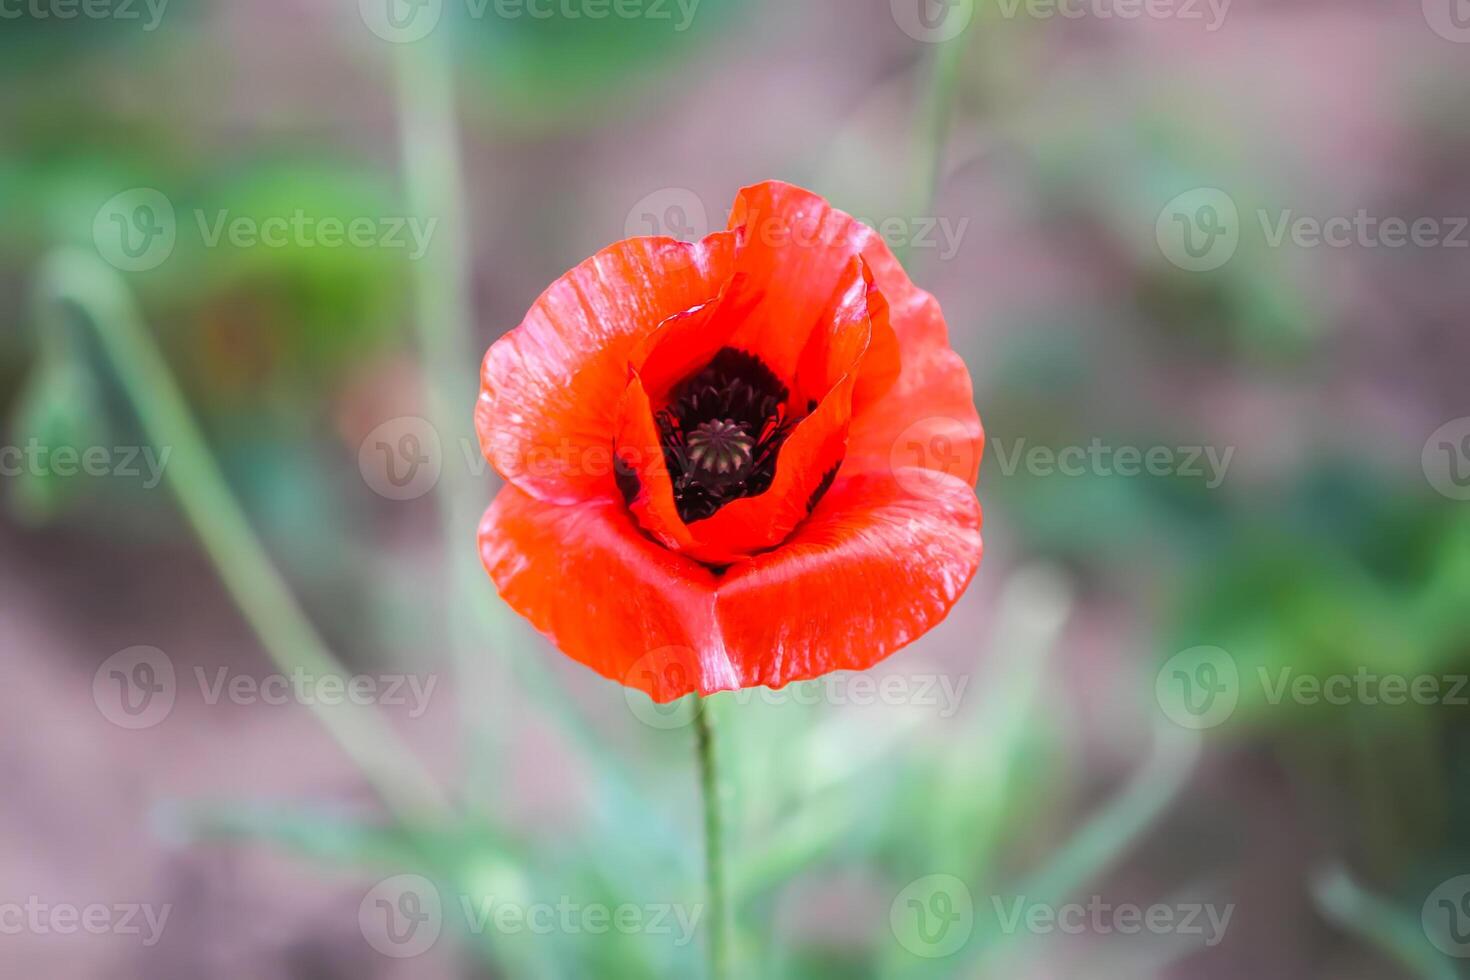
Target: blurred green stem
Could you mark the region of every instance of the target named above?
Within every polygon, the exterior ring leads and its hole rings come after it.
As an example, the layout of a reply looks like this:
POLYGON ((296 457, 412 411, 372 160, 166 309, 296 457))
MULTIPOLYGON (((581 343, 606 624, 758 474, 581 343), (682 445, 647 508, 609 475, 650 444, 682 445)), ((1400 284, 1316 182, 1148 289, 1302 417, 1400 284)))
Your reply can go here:
POLYGON ((1319 870, 1312 878, 1311 887, 1313 898, 1325 918, 1384 952, 1426 980, 1455 980, 1456 969, 1426 941, 1423 924, 1414 915, 1367 891, 1356 883, 1345 865, 1335 862, 1319 870))
POLYGON ((719 787, 719 771, 711 702, 706 699, 700 701, 695 717, 696 733, 696 752, 700 770, 704 825, 707 891, 711 920, 708 945, 711 980, 725 980, 729 977, 731 922, 725 875, 723 828, 719 787))
MULTIPOLYGON (((280 576, 220 472, 168 366, 145 327, 130 293, 118 274, 89 253, 65 249, 52 255, 41 268, 34 306, 44 357, 75 356, 67 343, 74 322, 89 324, 133 407, 145 434, 156 446, 172 448, 166 479, 184 514, 230 594, 281 671, 346 678, 347 672, 329 651, 280 576), (82 316, 70 317, 68 306, 76 307, 82 316)), ((439 786, 376 711, 347 700, 333 707, 314 701, 310 708, 397 815, 409 823, 447 807, 439 786)))
POLYGON ((414 330, 421 357, 427 416, 440 436, 446 454, 442 477, 436 486, 450 600, 445 604, 465 745, 461 800, 484 811, 497 799, 501 787, 500 760, 507 758, 506 733, 513 730, 518 681, 592 759, 605 796, 616 796, 622 805, 642 808, 644 824, 658 819, 623 773, 620 762, 579 712, 570 709, 562 687, 552 679, 545 657, 509 657, 518 629, 481 567, 476 546, 478 521, 493 492, 489 480, 477 480, 471 465, 485 466, 472 425, 478 375, 471 290, 472 251, 450 42, 441 31, 415 44, 395 45, 394 63, 405 198, 411 214, 439 221, 428 251, 411 267, 414 280, 414 330))
POLYGON ((436 221, 437 236, 424 256, 413 265, 415 308, 413 319, 422 358, 426 411, 442 440, 447 460, 437 492, 451 601, 447 604, 451 648, 458 678, 461 722, 467 734, 467 764, 479 768, 465 783, 466 790, 488 789, 496 783, 489 768, 498 756, 486 720, 504 712, 505 705, 492 703, 505 689, 502 658, 493 655, 503 646, 500 627, 490 603, 492 594, 477 560, 474 540, 484 499, 468 468, 479 456, 471 425, 476 358, 472 350, 471 248, 465 216, 467 212, 451 57, 446 44, 434 37, 417 44, 399 45, 396 54, 396 77, 405 191, 411 214, 436 221), (489 634, 490 657, 479 647, 478 638, 489 634))
MULTIPOLYGON (((967 30, 956 37, 934 46, 924 98, 918 117, 918 129, 915 135, 916 149, 910 203, 911 217, 927 216, 932 213, 941 179, 953 110, 954 96, 965 51, 967 30)), ((904 246, 900 259, 907 259, 908 246, 904 246)))
POLYGON ((447 611, 462 725, 466 732, 464 795, 467 802, 491 803, 500 785, 497 761, 506 755, 489 720, 503 718, 501 731, 509 730, 508 714, 514 710, 513 681, 519 679, 598 762, 601 777, 627 796, 617 762, 577 712, 568 710, 563 691, 551 680, 541 657, 517 658, 514 679, 509 656, 515 629, 479 562, 475 541, 480 517, 491 495, 488 481, 477 480, 470 466, 489 466, 481 456, 472 423, 480 358, 474 348, 474 318, 471 291, 472 253, 451 54, 448 41, 438 32, 416 44, 395 45, 395 71, 405 196, 411 214, 438 222, 429 250, 413 265, 416 339, 421 352, 426 411, 443 444, 446 464, 436 487, 450 596, 447 611))
MULTIPOLYGON (((1097 879, 1126 855, 1184 791, 1194 773, 1202 751, 1202 740, 1197 733, 1160 720, 1155 726, 1153 746, 1149 758, 1130 778, 1126 785, 1061 846, 1055 850, 1047 865, 1020 883, 1012 892, 1055 908, 1089 881, 1097 879)), ((992 934, 982 938, 972 966, 973 976, 989 976, 995 971, 994 962, 1016 936, 992 934)))

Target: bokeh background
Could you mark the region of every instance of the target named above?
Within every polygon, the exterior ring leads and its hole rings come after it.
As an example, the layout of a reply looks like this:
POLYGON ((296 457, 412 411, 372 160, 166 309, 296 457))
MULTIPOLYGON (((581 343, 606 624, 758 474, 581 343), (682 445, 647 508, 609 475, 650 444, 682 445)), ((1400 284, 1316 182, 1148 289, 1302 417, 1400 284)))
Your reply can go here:
POLYGON ((27 1, 0 4, 0 657, 0 975, 110 978, 702 976, 702 835, 689 703, 662 710, 564 659, 498 603, 475 558, 474 525, 497 485, 469 430, 479 357, 558 274, 629 233, 693 237, 722 226, 738 187, 774 176, 808 186, 877 226, 944 307, 990 437, 980 482, 988 550, 976 581, 945 623, 872 674, 715 698, 744 977, 1451 978, 1470 959, 1470 446, 1470 112, 1470 6, 1462 0, 980 0, 524 0, 27 1))

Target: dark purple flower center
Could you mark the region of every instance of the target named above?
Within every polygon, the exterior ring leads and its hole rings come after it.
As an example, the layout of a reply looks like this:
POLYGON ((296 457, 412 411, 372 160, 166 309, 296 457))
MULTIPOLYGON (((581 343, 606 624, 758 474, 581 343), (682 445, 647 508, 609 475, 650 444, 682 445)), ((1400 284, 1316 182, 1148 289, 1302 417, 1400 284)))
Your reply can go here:
POLYGON ((721 349, 706 367, 673 388, 667 407, 656 413, 655 419, 678 513, 686 523, 706 518, 733 500, 766 492, 774 480, 778 452, 797 420, 787 418, 788 389, 772 371, 754 355, 732 348, 721 349))

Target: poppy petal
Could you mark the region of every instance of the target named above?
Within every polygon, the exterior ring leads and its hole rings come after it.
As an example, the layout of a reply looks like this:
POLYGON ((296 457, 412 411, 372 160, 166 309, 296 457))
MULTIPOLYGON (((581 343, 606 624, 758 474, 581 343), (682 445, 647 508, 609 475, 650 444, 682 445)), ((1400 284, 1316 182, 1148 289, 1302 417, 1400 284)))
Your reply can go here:
POLYGON ((791 185, 773 181, 746 188, 739 193, 729 224, 741 237, 737 258, 738 272, 749 280, 749 288, 763 297, 760 307, 735 332, 735 346, 757 352, 781 377, 793 377, 807 339, 846 288, 845 272, 871 240, 878 240, 875 232, 825 202, 821 197, 791 185))
POLYGON ((646 691, 657 701, 668 701, 692 691, 736 688, 740 675, 720 646, 713 614, 716 578, 706 567, 659 546, 641 534, 620 501, 587 501, 563 506, 539 500, 512 486, 504 486, 484 516, 479 531, 480 557, 504 600, 550 639, 564 653, 608 678, 646 691), (685 650, 684 670, 641 670, 656 651, 685 650))
POLYGON ((843 473, 869 472, 905 466, 919 466, 946 474, 974 486, 984 448, 984 433, 974 403, 970 376, 964 361, 949 347, 944 319, 937 300, 929 294, 910 286, 899 291, 908 297, 902 306, 895 301, 889 313, 900 350, 899 376, 878 401, 856 406, 843 473))
POLYGON ((869 471, 903 465, 917 465, 954 475, 972 485, 977 477, 984 438, 966 365, 949 345, 944 317, 935 298, 915 285, 878 232, 834 208, 816 194, 784 182, 770 181, 741 189, 729 223, 742 234, 742 256, 752 241, 781 244, 788 237, 798 243, 780 248, 782 260, 767 288, 797 304, 813 289, 795 275, 814 276, 859 253, 872 275, 879 304, 885 304, 898 354, 897 372, 881 309, 870 316, 877 328, 854 401, 855 413, 844 472, 869 471))
POLYGON ((981 556, 980 509, 972 491, 958 480, 918 469, 841 480, 788 544, 722 576, 645 538, 620 504, 594 501, 561 506, 538 500, 511 486, 504 487, 485 515, 479 531, 482 560, 504 599, 566 654, 608 678, 643 690, 658 701, 760 685, 778 687, 840 669, 865 669, 922 635, 942 620, 972 578, 981 556), (925 488, 916 494, 911 479, 925 488))
POLYGON ((867 298, 870 339, 860 366, 853 397, 854 413, 861 413, 889 391, 901 373, 901 348, 891 320, 891 306, 876 282, 865 260, 862 267, 868 286, 867 298))
POLYGON ((972 489, 960 480, 922 470, 905 469, 838 480, 808 521, 782 547, 732 569, 720 583, 716 611, 724 643, 740 670, 743 684, 777 687, 832 671, 865 669, 927 632, 945 617, 971 580, 982 555, 981 511, 972 489))
POLYGON ((728 342, 728 336, 738 321, 729 314, 729 296, 743 291, 744 277, 736 275, 726 282, 711 301, 700 306, 671 316, 656 329, 641 339, 630 354, 630 367, 640 376, 651 400, 663 401, 677 384, 705 367, 728 342))
POLYGON ((565 502, 612 494, 613 479, 610 442, 618 400, 628 381, 628 356, 640 339, 673 315, 709 302, 733 273, 735 235, 719 232, 693 244, 666 238, 637 238, 620 242, 592 256, 553 283, 534 304, 520 325, 493 344, 482 364, 482 386, 476 409, 476 427, 483 453, 506 480, 542 499, 565 502))
MULTIPOLYGON (((694 536, 677 511, 672 483, 665 460, 649 397, 640 378, 635 374, 620 399, 616 442, 621 494, 640 526, 666 547, 692 554, 696 549, 694 536)), ((722 561, 719 556, 700 560, 722 561)))

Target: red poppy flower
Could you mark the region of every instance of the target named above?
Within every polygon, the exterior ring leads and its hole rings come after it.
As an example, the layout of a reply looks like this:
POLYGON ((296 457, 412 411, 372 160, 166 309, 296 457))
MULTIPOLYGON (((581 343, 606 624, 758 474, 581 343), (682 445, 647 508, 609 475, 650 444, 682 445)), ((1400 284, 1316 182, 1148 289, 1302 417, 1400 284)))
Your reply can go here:
POLYGON ((776 687, 836 670, 867 668, 939 623, 964 590, 981 560, 980 511, 973 489, 984 439, 967 370, 950 347, 939 303, 912 283, 878 234, 808 191, 773 181, 740 192, 727 230, 694 243, 640 237, 611 245, 567 273, 542 294, 519 327, 495 343, 485 356, 476 420, 482 451, 507 481, 478 530, 482 560, 505 600, 574 659, 659 700, 760 685, 776 687))

